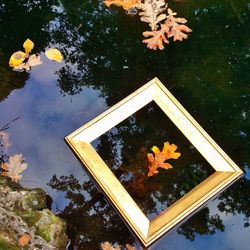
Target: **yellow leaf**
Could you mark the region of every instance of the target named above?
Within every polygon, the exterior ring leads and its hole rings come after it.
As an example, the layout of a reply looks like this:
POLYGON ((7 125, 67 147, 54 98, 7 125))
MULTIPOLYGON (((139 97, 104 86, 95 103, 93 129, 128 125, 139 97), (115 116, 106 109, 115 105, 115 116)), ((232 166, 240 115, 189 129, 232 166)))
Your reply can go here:
POLYGON ((10 58, 9 63, 10 66, 13 67, 20 66, 18 65, 22 64, 26 57, 26 53, 25 53, 21 51, 16 51, 18 52, 13 53, 10 58))
POLYGON ((177 159, 182 155, 178 152, 174 152, 177 150, 177 146, 174 144, 169 144, 169 142, 165 142, 162 151, 156 146, 153 146, 151 150, 154 152, 154 155, 150 153, 147 154, 147 157, 150 164, 148 167, 149 173, 148 171, 148 176, 152 176, 158 173, 159 173, 158 168, 169 169, 173 168, 172 167, 170 164, 165 162, 166 160, 171 159, 177 159))
POLYGON ((59 62, 61 62, 63 59, 63 57, 60 51, 56 49, 51 49, 53 48, 49 49, 45 52, 45 56, 46 55, 48 59, 53 60, 59 62))
POLYGON ((24 42, 23 47, 24 48, 26 53, 30 53, 31 51, 34 47, 34 43, 29 39, 28 39, 24 42))

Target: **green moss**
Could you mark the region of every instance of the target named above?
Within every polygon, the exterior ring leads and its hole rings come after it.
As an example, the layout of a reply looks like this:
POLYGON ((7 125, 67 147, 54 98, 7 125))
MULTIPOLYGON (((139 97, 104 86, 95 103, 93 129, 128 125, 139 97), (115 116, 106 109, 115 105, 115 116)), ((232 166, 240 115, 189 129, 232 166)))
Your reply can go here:
POLYGON ((0 250, 8 250, 6 249, 11 250, 20 250, 20 248, 13 245, 7 241, 1 238, 0 239, 0 250))
POLYGON ((46 193, 41 189, 35 189, 27 196, 26 201, 26 203, 29 208, 33 210, 40 210, 46 207, 46 193))
POLYGON ((50 229, 49 225, 46 227, 41 228, 41 227, 36 229, 36 234, 42 237, 45 241, 50 242, 51 240, 50 229))
POLYGON ((31 212, 24 214, 21 215, 22 219, 27 223, 29 227, 35 226, 36 222, 39 221, 40 217, 41 219, 41 215, 39 211, 31 211, 31 212))

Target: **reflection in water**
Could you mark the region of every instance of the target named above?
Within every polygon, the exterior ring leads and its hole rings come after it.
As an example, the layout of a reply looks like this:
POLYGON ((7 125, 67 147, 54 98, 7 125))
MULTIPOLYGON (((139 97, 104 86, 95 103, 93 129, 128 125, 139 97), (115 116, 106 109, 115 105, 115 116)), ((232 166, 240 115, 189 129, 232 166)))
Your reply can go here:
POLYGON ((157 105, 153 103, 151 103, 109 131, 99 138, 97 142, 93 142, 98 152, 127 190, 145 214, 151 219, 168 207, 213 173, 213 169, 187 140, 157 105), (154 144, 161 148, 163 143, 168 141, 178 145, 178 152, 181 152, 181 157, 177 160, 171 160, 167 161, 173 166, 173 169, 165 170, 161 169, 159 174, 149 177, 147 176, 149 163, 147 159, 147 154, 154 144))
MULTIPOLYGON (((134 240, 119 218, 97 191, 63 141, 64 136, 120 100, 152 78, 158 76, 178 99, 228 154, 249 173, 250 134, 249 41, 249 1, 245 0, 233 1, 234 0, 169 1, 169 6, 188 19, 190 26, 194 31, 187 42, 171 44, 164 52, 149 52, 141 42, 141 34, 145 27, 133 17, 125 15, 116 8, 107 9, 100 1, 59 1, 54 0, 38 1, 19 0, 15 1, 0 0, 0 102, 1 125, 17 117, 22 116, 9 130, 13 144, 9 154, 23 152, 30 167, 24 174, 22 184, 29 186, 38 186, 44 188, 54 198, 53 208, 68 221, 71 240, 71 249, 97 249, 102 241, 118 242, 123 245, 134 240), (8 65, 9 55, 20 49, 20 45, 28 37, 36 43, 35 52, 40 54, 45 63, 27 73, 19 73, 11 71, 8 65), (65 58, 64 63, 47 62, 43 54, 46 47, 59 47, 65 58)), ((121 124, 114 130, 102 136, 96 144, 98 151, 120 179, 148 216, 155 216, 198 183, 210 173, 206 162, 173 130, 166 129, 158 113, 151 110, 152 121, 148 121, 142 112, 121 124), (154 145, 163 146, 162 137, 180 146, 183 158, 173 163, 175 167, 172 172, 162 172, 153 179, 145 179, 146 167, 144 155, 154 145), (185 154, 193 156, 185 160, 185 154)), ((154 250, 171 249, 200 249, 207 245, 212 249, 245 249, 249 245, 250 187, 248 174, 219 196, 215 201, 211 201, 206 207, 152 247, 154 250)))

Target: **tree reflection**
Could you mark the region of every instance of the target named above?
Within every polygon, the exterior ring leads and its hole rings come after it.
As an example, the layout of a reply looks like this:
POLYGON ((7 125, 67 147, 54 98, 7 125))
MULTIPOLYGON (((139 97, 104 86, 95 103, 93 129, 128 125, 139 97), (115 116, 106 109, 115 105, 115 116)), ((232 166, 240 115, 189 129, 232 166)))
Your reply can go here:
POLYGON ((71 241, 70 249, 74 249, 75 245, 80 249, 99 249, 101 242, 106 240, 111 242, 118 241, 122 244, 125 244, 132 240, 129 232, 124 225, 113 209, 108 205, 103 196, 93 185, 92 181, 88 181, 81 184, 79 182, 74 176, 62 176, 58 179, 55 174, 48 184, 50 186, 58 191, 65 192, 65 197, 69 202, 62 212, 60 210, 58 215, 67 221, 68 226, 67 233, 71 241))
MULTIPOLYGON (((212 173, 211 167, 205 161, 187 141, 167 118, 153 104, 146 107, 99 138, 95 144, 98 152, 145 214, 151 219, 160 213, 189 191, 212 173), (146 156, 153 142, 158 143, 162 142, 163 138, 167 138, 178 145, 183 159, 174 162, 172 172, 162 171, 156 176, 149 178, 147 175, 147 166, 148 164, 146 156)), ((115 214, 114 210, 109 207, 100 193, 99 194, 91 181, 85 182, 81 185, 74 176, 62 176, 58 179, 55 175, 48 184, 56 190, 65 192, 65 197, 69 199, 69 203, 60 214, 70 224, 69 229, 72 239, 72 244, 81 245, 86 247, 88 243, 95 247, 102 241, 108 241, 112 242, 117 241, 122 245, 127 244, 127 239, 132 240, 130 235, 123 224, 115 214), (84 215, 82 222, 79 218, 80 214, 84 215), (98 228, 91 226, 94 221, 98 228)), ((189 240, 194 240, 195 233, 202 234, 211 234, 218 230, 225 230, 219 215, 210 215, 209 208, 205 208, 195 215, 178 229, 178 233, 185 235, 189 240)))

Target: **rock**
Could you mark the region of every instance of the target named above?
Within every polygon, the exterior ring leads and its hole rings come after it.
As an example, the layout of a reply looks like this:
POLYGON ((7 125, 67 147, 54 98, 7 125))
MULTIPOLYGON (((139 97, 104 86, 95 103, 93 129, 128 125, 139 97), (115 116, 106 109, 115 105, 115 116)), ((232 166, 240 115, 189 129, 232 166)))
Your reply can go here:
POLYGON ((67 242, 66 227, 66 223, 61 219, 52 213, 50 210, 46 209, 46 193, 41 189, 26 189, 15 183, 12 183, 9 178, 4 177, 0 177, 0 249, 22 249, 18 242, 21 237, 25 234, 30 235, 31 239, 24 249, 33 249, 31 250, 39 249, 48 250, 65 249, 67 242))

